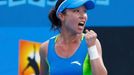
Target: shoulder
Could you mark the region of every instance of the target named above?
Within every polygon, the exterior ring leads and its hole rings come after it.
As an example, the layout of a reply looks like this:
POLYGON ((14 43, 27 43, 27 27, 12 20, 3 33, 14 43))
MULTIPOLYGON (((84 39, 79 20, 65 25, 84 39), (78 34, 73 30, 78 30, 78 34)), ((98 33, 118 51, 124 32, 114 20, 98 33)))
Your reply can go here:
POLYGON ((51 40, 55 40, 56 36, 51 37, 49 40, 48 40, 42 43, 40 47, 40 56, 42 57, 46 57, 48 52, 48 47, 49 43, 51 40))
POLYGON ((49 40, 48 40, 44 42, 43 42, 40 47, 40 56, 42 57, 46 57, 47 56, 48 48, 49 40))

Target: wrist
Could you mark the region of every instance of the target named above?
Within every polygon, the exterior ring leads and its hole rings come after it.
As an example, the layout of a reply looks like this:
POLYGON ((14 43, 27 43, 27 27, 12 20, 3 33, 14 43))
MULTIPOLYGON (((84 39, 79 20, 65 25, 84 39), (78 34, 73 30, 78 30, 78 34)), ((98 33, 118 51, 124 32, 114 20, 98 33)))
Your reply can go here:
POLYGON ((94 45, 88 48, 88 53, 90 57, 90 60, 94 60, 99 58, 98 50, 97 49, 96 45, 94 45))

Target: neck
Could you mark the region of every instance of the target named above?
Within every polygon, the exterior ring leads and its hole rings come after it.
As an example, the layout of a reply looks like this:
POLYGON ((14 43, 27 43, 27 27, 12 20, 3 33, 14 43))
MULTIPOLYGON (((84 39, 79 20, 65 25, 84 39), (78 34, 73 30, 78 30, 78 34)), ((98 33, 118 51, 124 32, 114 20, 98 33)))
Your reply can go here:
POLYGON ((62 42, 62 43, 67 44, 74 43, 78 42, 77 43, 81 41, 82 35, 83 34, 78 34, 68 33, 70 32, 66 33, 67 32, 61 32, 61 33, 59 37, 62 42))

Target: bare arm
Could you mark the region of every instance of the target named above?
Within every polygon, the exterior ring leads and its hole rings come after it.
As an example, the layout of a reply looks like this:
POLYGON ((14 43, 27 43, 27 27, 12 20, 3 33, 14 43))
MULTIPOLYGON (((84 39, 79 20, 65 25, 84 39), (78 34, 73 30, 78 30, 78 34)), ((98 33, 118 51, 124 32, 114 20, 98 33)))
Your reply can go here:
POLYGON ((48 44, 48 40, 47 42, 43 43, 40 48, 40 75, 49 75, 49 68, 46 57, 47 57, 48 44))
POLYGON ((90 57, 90 61, 88 62, 91 62, 92 74, 95 75, 107 75, 107 71, 104 65, 102 57, 102 50, 101 45, 98 39, 97 38, 97 34, 92 30, 88 31, 87 29, 86 31, 87 33, 85 35, 86 40, 88 47, 89 45, 88 53, 90 57))
POLYGON ((98 52, 99 56, 100 57, 94 60, 90 60, 91 64, 92 68, 91 66, 92 70, 93 75, 107 75, 107 71, 104 65, 102 57, 102 50, 101 45, 98 39, 96 41, 96 45, 98 52))

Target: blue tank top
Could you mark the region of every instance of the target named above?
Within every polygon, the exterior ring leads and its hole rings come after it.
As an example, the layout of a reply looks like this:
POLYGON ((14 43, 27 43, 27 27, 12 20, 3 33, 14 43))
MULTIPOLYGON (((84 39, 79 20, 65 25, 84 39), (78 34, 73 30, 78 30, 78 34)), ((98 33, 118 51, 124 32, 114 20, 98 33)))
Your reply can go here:
POLYGON ((91 68, 88 57, 87 52, 88 47, 86 43, 85 38, 82 39, 79 47, 73 55, 68 58, 63 58, 58 55, 57 54, 55 50, 55 40, 57 36, 54 37, 49 40, 48 49, 48 54, 47 59, 49 67, 49 74, 52 75, 91 75, 91 68))

